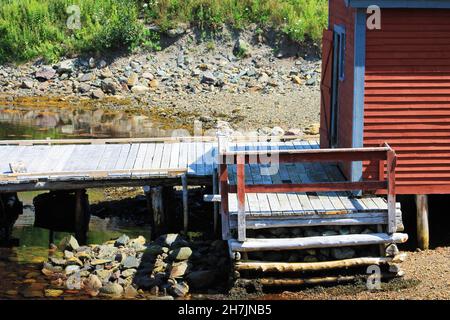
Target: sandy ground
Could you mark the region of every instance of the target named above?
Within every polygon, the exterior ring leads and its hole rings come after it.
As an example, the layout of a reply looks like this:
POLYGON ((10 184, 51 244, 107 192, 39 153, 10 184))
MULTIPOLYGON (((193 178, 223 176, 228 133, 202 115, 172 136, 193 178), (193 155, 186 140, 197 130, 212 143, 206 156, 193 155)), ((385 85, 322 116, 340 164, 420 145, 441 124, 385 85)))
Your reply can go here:
POLYGON ((286 291, 279 294, 263 296, 262 299, 300 300, 426 300, 430 299, 435 300, 450 300, 450 247, 441 247, 431 250, 416 252, 408 252, 408 259, 401 265, 406 274, 402 279, 396 279, 382 284, 381 290, 375 291, 368 291, 364 284, 355 284, 339 285, 325 288, 320 286, 296 292, 292 292, 286 291))

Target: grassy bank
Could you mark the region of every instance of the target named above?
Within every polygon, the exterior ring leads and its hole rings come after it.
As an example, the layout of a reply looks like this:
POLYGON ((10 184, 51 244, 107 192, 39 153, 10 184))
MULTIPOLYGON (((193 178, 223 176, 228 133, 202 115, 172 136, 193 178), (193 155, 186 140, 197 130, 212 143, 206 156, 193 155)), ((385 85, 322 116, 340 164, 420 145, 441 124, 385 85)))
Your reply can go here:
POLYGON ((306 38, 318 40, 327 20, 327 0, 145 0, 1 0, 0 5, 0 62, 23 62, 41 56, 50 61, 71 53, 100 52, 112 49, 121 49, 132 50, 140 46, 158 50, 159 34, 149 31, 145 24, 157 24, 163 31, 174 27, 179 23, 189 23, 201 28, 219 29, 223 24, 229 24, 237 28, 244 28, 250 23, 256 23, 263 27, 274 27, 290 36, 293 40, 302 41, 306 38), (78 5, 80 9, 80 29, 71 29, 67 27, 68 18, 74 18, 71 22, 77 22, 76 11, 66 11, 70 5, 78 5))

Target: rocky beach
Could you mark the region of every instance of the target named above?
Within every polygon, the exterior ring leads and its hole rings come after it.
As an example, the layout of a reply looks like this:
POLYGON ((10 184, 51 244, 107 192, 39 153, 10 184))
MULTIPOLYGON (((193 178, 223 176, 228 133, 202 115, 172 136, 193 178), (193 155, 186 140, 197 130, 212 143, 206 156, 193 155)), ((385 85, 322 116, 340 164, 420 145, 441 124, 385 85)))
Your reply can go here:
POLYGON ((228 121, 236 128, 243 130, 259 130, 266 132, 275 126, 298 133, 316 133, 319 120, 319 87, 321 67, 319 45, 301 46, 275 34, 258 33, 255 26, 239 34, 227 29, 218 36, 205 40, 199 39, 199 31, 182 25, 163 40, 166 45, 160 52, 139 52, 124 56, 118 53, 110 55, 67 57, 54 64, 47 64, 40 60, 22 65, 0 65, 0 104, 7 106, 65 106, 69 103, 72 107, 99 108, 110 110, 125 110, 156 115, 164 121, 181 121, 186 126, 192 126, 194 121, 201 121, 206 129, 213 127, 217 120, 228 121))

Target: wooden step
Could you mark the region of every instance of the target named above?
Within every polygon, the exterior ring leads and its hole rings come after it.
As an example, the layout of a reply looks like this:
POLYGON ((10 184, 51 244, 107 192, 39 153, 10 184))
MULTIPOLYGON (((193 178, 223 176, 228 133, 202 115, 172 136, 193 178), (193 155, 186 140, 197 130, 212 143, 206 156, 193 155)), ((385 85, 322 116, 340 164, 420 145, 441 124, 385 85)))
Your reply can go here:
POLYGON ((400 254, 394 257, 364 257, 338 260, 315 262, 275 262, 253 261, 239 261, 235 262, 235 270, 240 271, 274 272, 284 273, 289 272, 321 271, 328 270, 353 268, 372 265, 387 265, 393 263, 399 263, 404 262, 406 258, 406 254, 400 254))
POLYGON ((327 236, 305 237, 301 238, 261 239, 248 238, 245 242, 240 242, 234 239, 227 240, 231 251, 245 252, 266 251, 271 251, 290 250, 322 248, 354 246, 399 243, 405 243, 408 239, 408 234, 396 233, 390 235, 385 233, 374 233, 372 234, 361 234, 343 235, 327 236))
MULTIPOLYGON (((386 211, 379 211, 381 212, 365 213, 333 214, 313 214, 295 215, 281 216, 263 217, 259 218, 255 216, 246 216, 246 227, 253 230, 274 228, 295 227, 331 226, 383 225, 386 225, 388 221, 388 215, 386 211)), ((401 210, 396 210, 396 217, 397 231, 404 231, 401 210)), ((230 229, 237 229, 237 215, 231 215, 230 220, 230 229)))

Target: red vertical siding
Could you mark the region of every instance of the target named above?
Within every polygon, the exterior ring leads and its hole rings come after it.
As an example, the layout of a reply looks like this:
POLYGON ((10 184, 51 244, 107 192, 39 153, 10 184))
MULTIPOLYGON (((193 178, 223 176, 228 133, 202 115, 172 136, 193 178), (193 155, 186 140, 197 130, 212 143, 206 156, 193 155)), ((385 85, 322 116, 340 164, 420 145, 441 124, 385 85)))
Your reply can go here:
MULTIPOLYGON (((344 65, 345 71, 345 75, 344 80, 339 82, 339 95, 340 99, 339 103, 338 130, 338 147, 352 147, 353 110, 354 62, 354 33, 356 10, 351 8, 346 7, 344 0, 334 0, 330 2, 330 29, 332 30, 335 25, 341 25, 345 26, 346 32, 345 59, 344 65)), ((351 170, 349 165, 345 165, 343 169, 345 175, 349 178, 351 170)))
MULTIPOLYGON (((396 175, 398 192, 405 194, 450 193, 450 18, 450 10, 396 9, 386 9, 381 12, 382 31, 367 31, 365 94, 364 146, 375 146, 386 141, 395 149, 399 157, 396 175)), ((377 168, 365 162, 364 173, 366 178, 376 176, 377 168)))

